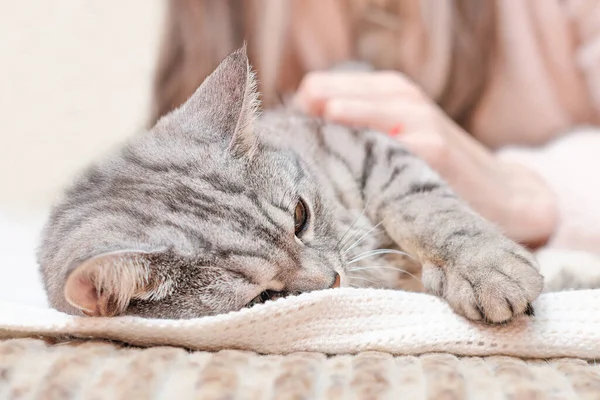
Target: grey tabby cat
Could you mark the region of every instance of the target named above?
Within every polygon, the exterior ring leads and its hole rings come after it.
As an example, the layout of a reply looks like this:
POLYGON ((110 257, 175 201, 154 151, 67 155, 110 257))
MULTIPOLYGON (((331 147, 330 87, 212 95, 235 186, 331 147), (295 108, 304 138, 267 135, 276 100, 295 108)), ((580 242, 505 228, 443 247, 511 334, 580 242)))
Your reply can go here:
POLYGON ((132 139, 116 154, 88 169, 68 191, 60 204, 55 207, 44 232, 38 258, 51 305, 64 312, 94 316, 134 315, 163 318, 189 318, 227 312, 287 294, 331 288, 341 279, 341 285, 423 289, 445 298, 453 309, 470 319, 498 323, 533 311, 530 304, 542 290, 543 280, 532 254, 508 239, 456 196, 440 177, 396 141, 380 133, 347 128, 285 111, 274 111, 257 118, 258 97, 244 48, 228 56, 183 106, 161 119, 152 130, 132 139))

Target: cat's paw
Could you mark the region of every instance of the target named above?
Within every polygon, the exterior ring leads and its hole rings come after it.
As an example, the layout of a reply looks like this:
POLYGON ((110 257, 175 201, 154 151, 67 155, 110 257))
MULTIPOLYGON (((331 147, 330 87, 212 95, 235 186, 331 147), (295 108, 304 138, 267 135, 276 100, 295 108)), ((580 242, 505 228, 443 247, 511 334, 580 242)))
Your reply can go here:
POLYGON ((511 242, 503 240, 493 241, 495 246, 489 242, 463 249, 460 254, 444 260, 429 261, 423 264, 423 285, 431 292, 444 298, 456 312, 472 320, 499 323, 508 321, 514 317, 522 314, 533 315, 532 301, 536 299, 543 289, 543 278, 539 272, 539 267, 533 256, 523 248, 511 242))

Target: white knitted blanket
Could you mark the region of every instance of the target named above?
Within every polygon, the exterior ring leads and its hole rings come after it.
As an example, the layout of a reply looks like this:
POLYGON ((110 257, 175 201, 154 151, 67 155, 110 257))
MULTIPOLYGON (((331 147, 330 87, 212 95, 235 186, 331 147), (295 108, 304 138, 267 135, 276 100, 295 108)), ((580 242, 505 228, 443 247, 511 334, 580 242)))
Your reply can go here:
POLYGON ((534 304, 536 314, 535 318, 522 317, 503 327, 472 323, 454 314, 444 301, 430 295, 387 290, 343 288, 314 292, 270 302, 229 314, 190 320, 148 320, 134 317, 100 318, 73 317, 56 311, 11 303, 0 303, 0 337, 37 336, 68 336, 113 339, 137 345, 172 345, 201 350, 238 349, 251 350, 261 353, 282 354, 299 351, 312 351, 334 354, 354 353, 367 350, 375 350, 398 354, 420 354, 430 352, 446 352, 461 355, 505 355, 536 358, 567 357, 600 358, 600 290, 585 290, 543 294, 534 304))

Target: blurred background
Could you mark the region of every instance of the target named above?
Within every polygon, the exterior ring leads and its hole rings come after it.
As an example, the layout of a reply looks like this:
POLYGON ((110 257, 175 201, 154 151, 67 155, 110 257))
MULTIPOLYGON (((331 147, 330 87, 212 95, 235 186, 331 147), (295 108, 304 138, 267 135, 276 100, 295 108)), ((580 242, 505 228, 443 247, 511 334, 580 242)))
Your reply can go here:
POLYGON ((45 297, 38 278, 34 250, 49 207, 80 167, 145 126, 148 120, 152 79, 158 52, 165 3, 160 0, 126 0, 115 7, 115 2, 100 0, 62 0, 58 2, 43 0, 0 0, 0 119, 1 127, 0 164, 0 252, 2 259, 0 270, 0 299, 38 305, 45 304, 45 297))

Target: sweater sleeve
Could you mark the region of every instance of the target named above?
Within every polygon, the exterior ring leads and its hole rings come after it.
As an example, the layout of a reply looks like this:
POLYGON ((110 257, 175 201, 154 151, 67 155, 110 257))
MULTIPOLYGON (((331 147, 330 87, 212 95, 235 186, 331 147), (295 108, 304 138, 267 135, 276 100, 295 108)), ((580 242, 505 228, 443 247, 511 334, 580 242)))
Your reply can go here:
POLYGON ((542 177, 557 196, 559 217, 558 225, 547 247, 586 251, 600 254, 600 128, 584 128, 564 136, 549 144, 544 147, 534 149, 509 147, 498 151, 497 156, 503 160, 518 163, 536 172, 542 177))

